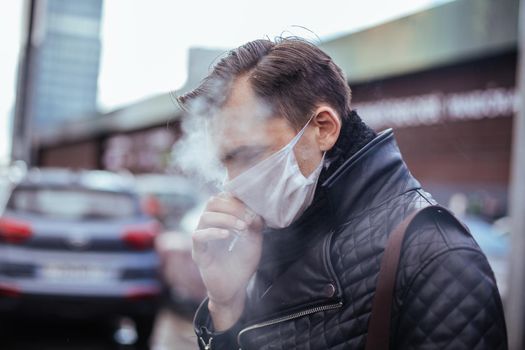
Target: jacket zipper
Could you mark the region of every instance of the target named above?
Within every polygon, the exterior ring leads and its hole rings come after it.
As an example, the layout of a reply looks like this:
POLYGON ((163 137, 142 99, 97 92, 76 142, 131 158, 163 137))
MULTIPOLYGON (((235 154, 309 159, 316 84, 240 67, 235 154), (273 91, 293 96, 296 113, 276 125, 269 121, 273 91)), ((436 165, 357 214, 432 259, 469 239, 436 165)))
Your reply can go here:
POLYGON ((204 350, 210 350, 212 349, 211 345, 212 346, 213 337, 210 337, 208 341, 208 343, 206 343, 202 337, 199 337, 199 339, 201 342, 204 348, 204 350))
POLYGON ((237 336, 237 344, 241 345, 240 339, 243 334, 249 331, 273 325, 311 314, 315 313, 339 308, 343 306, 343 302, 338 302, 338 303, 326 305, 321 306, 305 310, 298 312, 292 314, 267 321, 255 324, 251 326, 245 328, 240 331, 237 336))

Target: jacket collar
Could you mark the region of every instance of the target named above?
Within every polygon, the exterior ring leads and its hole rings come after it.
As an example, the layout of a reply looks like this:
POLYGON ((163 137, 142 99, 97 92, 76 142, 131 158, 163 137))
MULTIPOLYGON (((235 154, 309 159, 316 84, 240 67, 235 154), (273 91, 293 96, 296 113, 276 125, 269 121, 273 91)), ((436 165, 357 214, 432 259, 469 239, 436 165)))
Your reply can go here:
POLYGON ((338 224, 346 222, 359 215, 364 211, 378 206, 390 198, 421 187, 419 183, 411 174, 402 158, 399 148, 394 137, 392 129, 388 129, 378 134, 375 138, 342 164, 321 186, 320 190, 326 192, 326 197, 330 203, 333 215, 338 224))

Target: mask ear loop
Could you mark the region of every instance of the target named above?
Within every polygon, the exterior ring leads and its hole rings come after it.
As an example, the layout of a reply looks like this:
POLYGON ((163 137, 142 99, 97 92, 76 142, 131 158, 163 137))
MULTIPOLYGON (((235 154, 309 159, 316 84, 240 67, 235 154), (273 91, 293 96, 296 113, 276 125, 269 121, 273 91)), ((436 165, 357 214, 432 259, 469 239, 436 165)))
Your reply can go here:
POLYGON ((306 179, 311 180, 312 177, 314 177, 318 176, 325 166, 325 159, 326 151, 324 151, 321 159, 319 164, 318 164, 316 168, 306 179))
MULTIPOLYGON (((313 114, 305 125, 288 145, 287 147, 294 148, 297 143, 304 133, 306 129, 315 116, 315 113, 314 116, 313 114)), ((324 151, 320 162, 312 174, 311 174, 307 177, 303 177, 308 180, 309 178, 317 172, 321 171, 325 164, 325 158, 327 151, 324 151)))
POLYGON ((315 116, 315 114, 311 116, 308 121, 304 126, 298 133, 290 142, 290 143, 286 146, 291 148, 295 147, 295 146, 304 133, 306 129, 315 116))

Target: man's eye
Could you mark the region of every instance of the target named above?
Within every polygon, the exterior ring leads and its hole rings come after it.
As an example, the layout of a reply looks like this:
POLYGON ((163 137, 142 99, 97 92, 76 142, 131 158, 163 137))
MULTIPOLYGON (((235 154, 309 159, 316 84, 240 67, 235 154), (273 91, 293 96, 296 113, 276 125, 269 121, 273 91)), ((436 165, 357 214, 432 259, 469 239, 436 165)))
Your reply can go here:
POLYGON ((226 164, 231 163, 234 161, 235 161, 235 157, 231 155, 224 155, 226 156, 222 157, 221 161, 226 164))
POLYGON ((226 165, 230 165, 241 168, 247 168, 252 166, 263 160, 267 155, 268 147, 262 147, 258 148, 249 149, 245 148, 235 152, 226 155, 220 160, 226 165))
POLYGON ((239 161, 245 164, 250 166, 255 164, 259 162, 263 157, 265 153, 264 150, 253 150, 255 151, 250 151, 243 154, 239 155, 239 161))

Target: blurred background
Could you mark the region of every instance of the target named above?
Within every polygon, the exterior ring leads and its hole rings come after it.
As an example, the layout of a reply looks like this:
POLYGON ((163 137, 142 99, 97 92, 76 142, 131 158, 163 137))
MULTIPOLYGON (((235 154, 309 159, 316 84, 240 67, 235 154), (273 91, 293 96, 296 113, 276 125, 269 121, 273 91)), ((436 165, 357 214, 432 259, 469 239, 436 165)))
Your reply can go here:
POLYGON ((378 130, 393 127, 409 168, 435 198, 464 219, 491 263, 507 310, 512 349, 523 348, 524 315, 523 240, 525 148, 519 101, 519 0, 398 0, 344 1, 326 0, 321 4, 268 0, 255 8, 251 3, 231 0, 186 3, 164 0, 0 0, 0 348, 5 349, 32 349, 195 348, 190 315, 206 293, 191 259, 190 233, 210 192, 209 186, 183 175, 173 161, 176 143, 182 136, 182 112, 172 97, 194 88, 222 53, 256 38, 296 35, 310 39, 332 56, 345 72, 353 92, 353 106, 368 124, 378 130))

